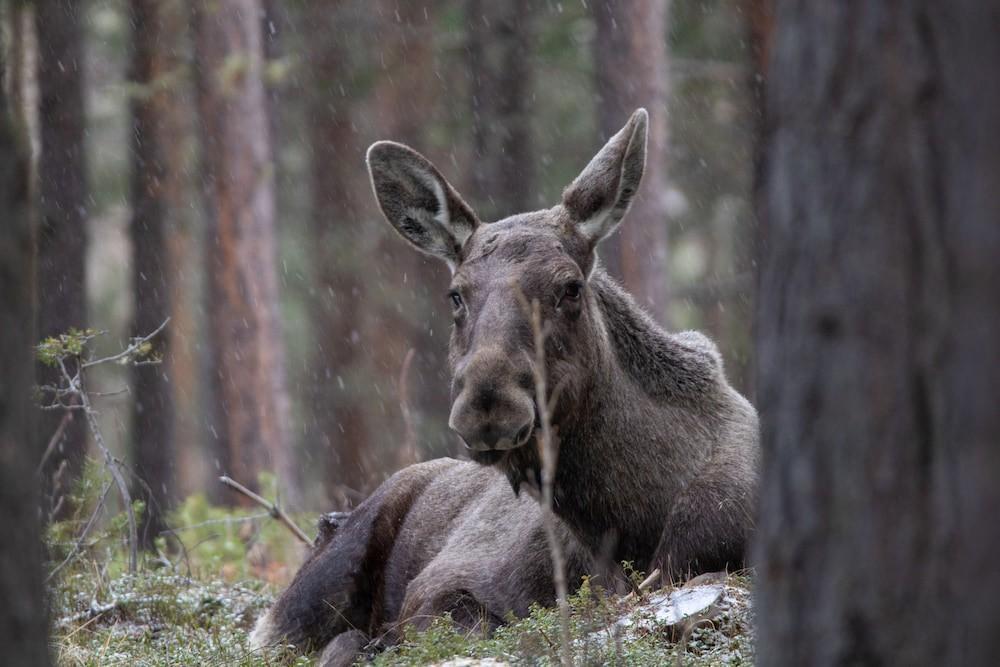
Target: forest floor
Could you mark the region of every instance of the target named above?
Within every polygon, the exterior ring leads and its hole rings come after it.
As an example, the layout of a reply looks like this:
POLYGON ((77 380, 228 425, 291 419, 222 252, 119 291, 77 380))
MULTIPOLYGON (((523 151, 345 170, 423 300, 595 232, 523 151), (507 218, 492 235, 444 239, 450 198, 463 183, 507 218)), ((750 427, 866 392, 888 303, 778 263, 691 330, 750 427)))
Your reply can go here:
MULTIPOLYGON (((211 507, 202 496, 192 496, 170 517, 174 539, 158 539, 158 553, 142 557, 138 574, 128 574, 126 552, 121 539, 123 516, 112 516, 104 529, 90 538, 79 556, 60 572, 51 585, 54 656, 61 667, 93 666, 240 665, 312 665, 315 661, 278 650, 262 653, 251 649, 247 639, 255 621, 290 579, 306 551, 282 526, 257 510, 211 507)), ((632 600, 610 597, 586 583, 570 600, 573 662, 579 665, 752 665, 750 579, 737 574, 693 588, 653 593, 632 600), (690 596, 707 596, 708 612, 678 621, 673 615, 690 596)), ((372 656, 376 665, 559 665, 560 624, 557 610, 537 608, 528 618, 513 621, 488 637, 462 634, 444 619, 422 633, 407 632, 404 643, 372 656)), ((54 524, 47 538, 56 563, 70 553, 80 518, 54 524)), ((312 517, 296 517, 301 526, 315 525, 312 517)))

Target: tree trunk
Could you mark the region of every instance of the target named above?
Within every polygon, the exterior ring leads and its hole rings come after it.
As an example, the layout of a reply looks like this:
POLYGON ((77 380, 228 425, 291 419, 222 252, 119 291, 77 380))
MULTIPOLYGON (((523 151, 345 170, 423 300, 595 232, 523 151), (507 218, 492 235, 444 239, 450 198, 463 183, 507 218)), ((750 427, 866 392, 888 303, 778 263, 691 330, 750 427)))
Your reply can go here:
MULTIPOLYGON (((178 219, 185 207, 183 197, 185 190, 183 145, 187 126, 177 77, 183 64, 181 38, 187 18, 178 5, 151 0, 132 0, 130 9, 133 32, 131 81, 138 89, 131 102, 132 127, 132 202, 133 284, 135 307, 132 330, 135 336, 148 335, 175 311, 171 298, 177 293, 178 268, 171 260, 171 241, 182 232, 178 219)), ((133 368, 134 409, 131 444, 134 464, 142 482, 134 495, 145 500, 147 508, 141 537, 147 547, 164 527, 162 513, 171 504, 175 491, 174 405, 173 396, 173 326, 168 326, 155 342, 164 355, 163 364, 133 368)))
POLYGON ((637 107, 646 107, 650 114, 647 157, 642 186, 625 221, 616 235, 602 244, 601 258, 610 272, 621 279, 627 289, 635 295, 639 303, 662 322, 666 313, 668 294, 667 233, 665 151, 667 139, 666 95, 667 73, 666 28, 667 0, 596 0, 591 5, 597 28, 594 49, 599 126, 605 140, 617 132, 637 107))
MULTIPOLYGON (((37 337, 42 338, 63 333, 72 327, 83 328, 86 324, 84 255, 85 251, 86 185, 84 146, 85 112, 83 91, 82 4, 63 0, 38 0, 35 4, 38 57, 40 155, 38 159, 38 189, 39 223, 37 239, 37 288, 38 292, 37 337)), ((86 438, 83 419, 73 417, 64 429, 57 449, 42 472, 45 491, 54 506, 80 472, 86 451, 86 438)), ((43 452, 64 416, 58 412, 45 412, 40 420, 36 452, 43 452)), ((36 365, 39 384, 54 383, 57 378, 54 370, 36 365)))
POLYGON ((274 470, 284 497, 294 504, 299 493, 292 454, 289 448, 289 404, 285 386, 283 337, 281 332, 274 211, 273 167, 265 89, 263 85, 260 5, 253 0, 202 0, 197 3, 196 48, 199 64, 199 107, 203 132, 203 156, 210 214, 208 274, 210 282, 209 320, 217 364, 217 385, 222 413, 220 438, 227 448, 229 473, 244 484, 255 487, 259 471, 274 470))
MULTIPOLYGON (((14 665, 41 666, 51 664, 48 652, 48 632, 42 575, 42 556, 39 540, 37 479, 34 472, 39 455, 34 443, 33 423, 36 412, 30 404, 30 388, 34 383, 32 359, 34 339, 32 303, 34 278, 33 253, 28 204, 28 171, 27 138, 18 141, 14 131, 15 123, 7 98, 5 82, 0 82, 0 218, 4 221, 0 244, 0 347, 4 352, 0 357, 0 514, 0 528, 16 542, 0 551, 0 633, 5 663, 14 665)), ((4 45, 0 39, 0 76, 4 71, 4 45)))
POLYGON ((474 152, 472 159, 470 198, 476 203, 479 215, 486 220, 494 220, 534 208, 534 161, 531 126, 532 65, 531 58, 532 36, 532 0, 517 0, 503 4, 484 0, 466 0, 467 49, 470 78, 474 152))
POLYGON ((308 122, 312 159, 311 165, 313 262, 315 266, 317 305, 313 310, 313 326, 316 350, 311 398, 314 439, 322 443, 323 455, 327 462, 326 486, 333 501, 343 509, 356 499, 346 489, 365 490, 370 478, 372 445, 368 421, 372 393, 365 390, 372 371, 364 364, 361 333, 366 304, 365 273, 369 259, 364 251, 372 228, 366 216, 371 196, 363 166, 364 151, 352 115, 352 93, 356 88, 350 48, 332 35, 343 34, 357 27, 342 23, 351 17, 333 13, 324 5, 311 5, 308 17, 311 58, 311 95, 308 122))
MULTIPOLYGON (((429 453, 446 451, 448 404, 447 338, 451 320, 443 306, 449 278, 444 264, 412 250, 386 223, 373 221, 377 263, 385 276, 368 295, 373 306, 369 325, 369 338, 376 369, 376 413, 383 421, 388 414, 396 427, 391 435, 393 468, 401 468, 429 453), (410 372, 402 373, 410 349, 415 350, 410 372), (400 403, 407 395, 417 397, 408 412, 400 403), (408 392, 401 385, 402 378, 409 380, 408 392)), ((427 145, 427 127, 434 124, 450 89, 436 74, 433 45, 433 28, 440 3, 405 3, 394 0, 380 0, 378 30, 380 80, 374 92, 379 138, 389 138, 405 143, 433 156, 432 146, 427 145)))
POLYGON ((1000 467, 1000 294, 1000 91, 995 64, 1000 61, 997 2, 927 0, 911 3, 778 3, 768 83, 760 232, 761 284, 757 315, 760 401, 764 455, 758 565, 758 660, 761 665, 906 664, 992 665, 1000 651, 1000 571, 995 564, 1000 545, 1000 489, 995 476, 1000 467))

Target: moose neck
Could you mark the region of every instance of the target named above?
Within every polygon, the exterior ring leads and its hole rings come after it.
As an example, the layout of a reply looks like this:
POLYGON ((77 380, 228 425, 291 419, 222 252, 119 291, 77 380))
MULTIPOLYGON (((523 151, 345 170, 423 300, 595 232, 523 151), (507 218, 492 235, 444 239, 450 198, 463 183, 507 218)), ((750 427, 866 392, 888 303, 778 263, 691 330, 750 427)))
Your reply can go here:
POLYGON ((718 363, 710 348, 687 342, 685 335, 668 335, 599 266, 590 281, 597 308, 591 344, 591 361, 577 404, 557 423, 560 450, 554 489, 555 510, 597 556, 632 562, 645 569, 656 548, 665 511, 706 455, 706 434, 711 434, 712 408, 718 385, 718 363))

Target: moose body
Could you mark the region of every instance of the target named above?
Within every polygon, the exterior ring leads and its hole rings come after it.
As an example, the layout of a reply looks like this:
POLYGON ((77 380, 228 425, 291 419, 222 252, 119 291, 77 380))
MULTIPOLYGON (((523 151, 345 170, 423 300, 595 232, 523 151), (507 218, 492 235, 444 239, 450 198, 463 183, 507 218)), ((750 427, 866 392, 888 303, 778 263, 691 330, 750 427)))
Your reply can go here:
MULTIPOLYGON (((491 629, 509 615, 526 616, 532 603, 551 604, 556 596, 541 509, 531 498, 514 496, 504 475, 471 462, 440 459, 408 467, 394 475, 320 539, 288 588, 258 622, 251 639, 257 647, 287 642, 302 651, 324 649, 320 665, 352 664, 367 644, 392 645, 404 625, 425 626, 434 618, 450 612, 453 621, 468 629, 491 629)), ((561 524, 559 531, 567 557, 567 576, 574 582, 591 570, 589 554, 561 524)))
MULTIPOLYGON (((463 519, 469 543, 541 539, 540 514, 525 512, 523 486, 538 488, 541 466, 538 448, 539 404, 544 402, 557 436, 558 460, 553 487, 553 510, 572 532, 566 543, 571 552, 579 542, 602 569, 612 562, 630 561, 642 569, 660 568, 667 578, 742 566, 752 530, 757 481, 758 428, 756 411, 726 380, 719 351, 709 339, 695 332, 672 334, 660 328, 602 268, 596 254, 598 244, 618 227, 639 187, 645 162, 647 114, 639 109, 564 192, 560 205, 484 224, 431 163, 410 148, 391 142, 377 142, 367 152, 374 192, 387 219, 402 236, 420 250, 445 260, 453 273, 449 293, 454 317, 449 356, 452 375, 452 406, 448 424, 464 440, 472 459, 506 483, 506 502, 496 504, 492 514, 515 513, 484 527, 463 519), (535 304, 545 326, 544 369, 538 368, 530 304, 535 304), (543 369, 551 394, 536 397, 534 377, 543 369), (491 534, 490 530, 511 531, 505 539, 491 534)), ((549 572, 536 569, 505 581, 506 597, 551 599, 549 572)), ((509 554, 486 548, 478 570, 480 592, 497 583, 490 572, 503 566, 509 554)), ((435 544, 440 528, 415 522, 408 540, 435 544)), ((308 574, 311 595, 334 594, 336 586, 321 588, 322 578, 308 574)), ((411 583, 400 580, 392 596, 410 595, 411 583)), ((388 533, 377 538, 390 543, 399 537, 388 533)), ((450 566, 445 558, 440 567, 445 580, 450 566)), ((532 541, 530 549, 547 561, 532 541)), ((351 567, 339 559, 336 568, 351 567)))

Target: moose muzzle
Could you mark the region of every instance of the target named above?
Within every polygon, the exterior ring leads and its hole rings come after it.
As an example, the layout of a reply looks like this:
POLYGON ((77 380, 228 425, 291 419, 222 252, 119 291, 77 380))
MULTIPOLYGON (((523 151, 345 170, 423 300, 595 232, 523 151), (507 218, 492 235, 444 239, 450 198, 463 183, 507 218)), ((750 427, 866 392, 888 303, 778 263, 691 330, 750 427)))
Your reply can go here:
POLYGON ((460 435, 468 448, 475 451, 506 450, 517 448, 527 443, 533 433, 535 424, 535 411, 530 368, 517 368, 509 356, 501 351, 482 350, 456 375, 454 383, 455 395, 449 420, 449 427, 460 435))

